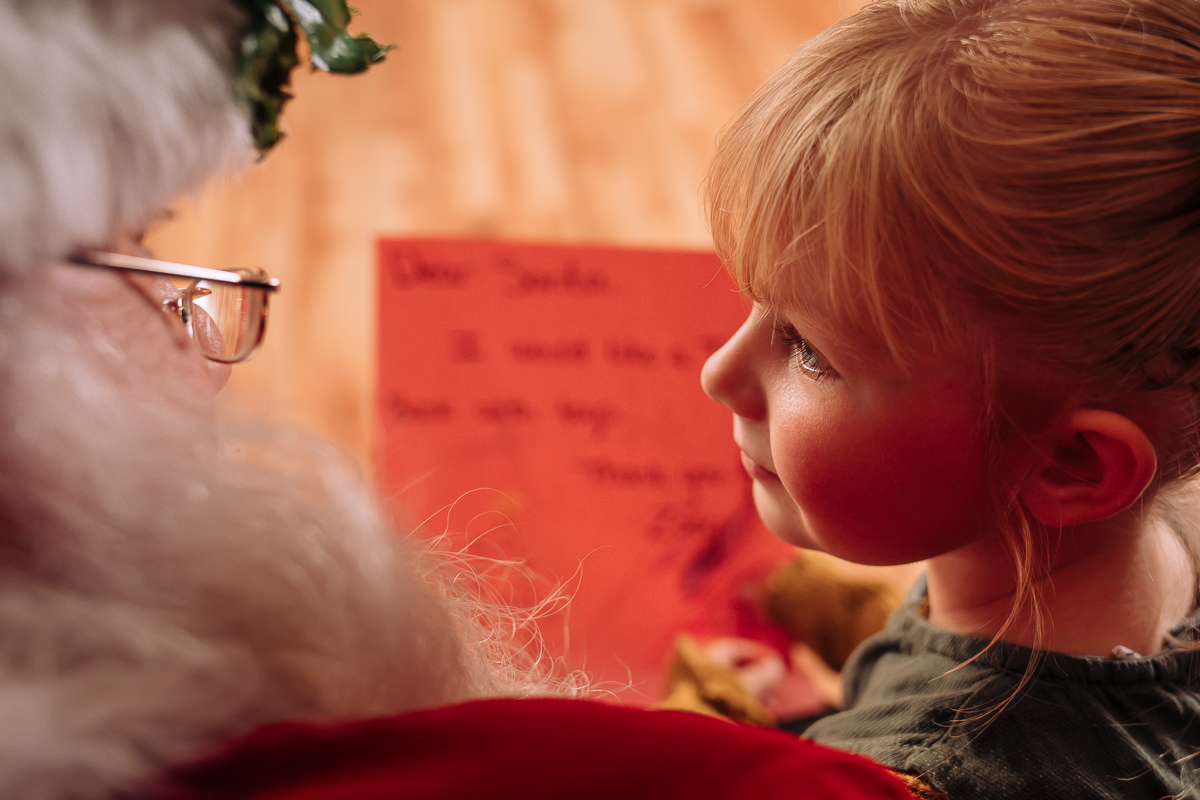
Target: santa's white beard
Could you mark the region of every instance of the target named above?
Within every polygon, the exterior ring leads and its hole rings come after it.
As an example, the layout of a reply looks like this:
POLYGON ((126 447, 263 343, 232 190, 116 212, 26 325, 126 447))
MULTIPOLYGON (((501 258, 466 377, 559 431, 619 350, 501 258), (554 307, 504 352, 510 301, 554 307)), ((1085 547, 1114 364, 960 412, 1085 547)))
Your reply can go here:
POLYGON ((243 425, 231 440, 205 402, 145 389, 163 383, 86 325, 86 309, 64 304, 35 276, 0 286, 0 720, 0 798, 94 798, 155 778, 165 766, 194 756, 255 725, 280 719, 334 719, 399 711, 522 688, 520 677, 498 671, 485 649, 492 632, 480 630, 468 600, 447 597, 436 557, 405 545, 382 523, 368 494, 336 449, 300 434, 243 425))

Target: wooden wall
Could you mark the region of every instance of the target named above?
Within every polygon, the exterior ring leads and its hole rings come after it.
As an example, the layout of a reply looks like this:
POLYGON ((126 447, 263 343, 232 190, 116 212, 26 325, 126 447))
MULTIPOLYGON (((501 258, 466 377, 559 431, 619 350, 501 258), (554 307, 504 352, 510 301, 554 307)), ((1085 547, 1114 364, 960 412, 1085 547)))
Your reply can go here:
POLYGON ((177 217, 151 234, 150 245, 161 257, 209 266, 261 266, 285 282, 273 310, 266 347, 254 362, 238 367, 224 397, 231 408, 315 427, 365 461, 371 449, 375 352, 375 240, 382 235, 491 237, 554 242, 707 247, 710 241, 699 213, 698 189, 718 130, 754 88, 804 40, 859 6, 859 0, 416 0, 357 0, 356 28, 399 48, 365 77, 298 73, 284 123, 291 134, 275 152, 233 184, 217 186, 180 206, 177 217))

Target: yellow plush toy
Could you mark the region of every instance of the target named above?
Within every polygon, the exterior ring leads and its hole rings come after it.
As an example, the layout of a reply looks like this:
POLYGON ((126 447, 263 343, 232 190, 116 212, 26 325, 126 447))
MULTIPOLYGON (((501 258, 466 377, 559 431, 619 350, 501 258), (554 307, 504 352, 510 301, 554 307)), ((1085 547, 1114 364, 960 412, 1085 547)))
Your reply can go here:
MULTIPOLYGON (((798 664, 793 656, 793 669, 804 671, 815 685, 836 680, 831 676, 842 669, 851 652, 866 638, 882 629, 889 614, 901 603, 901 593, 889 582, 858 577, 848 572, 839 560, 815 551, 799 551, 796 557, 777 568, 768 579, 760 604, 764 618, 783 629, 798 648, 792 653, 814 653, 822 663, 798 664)), ((676 640, 674 657, 669 671, 668 694, 661 707, 688 710, 757 724, 776 725, 776 717, 764 703, 762 693, 769 680, 760 676, 767 668, 756 661, 753 673, 728 650, 701 646, 692 636, 682 635, 676 640)), ((835 692, 818 690, 818 694, 827 697, 835 692)), ((782 657, 778 659, 782 676, 782 657)))
POLYGON ((883 628, 889 614, 901 604, 902 596, 893 585, 882 581, 853 578, 841 569, 840 563, 832 557, 816 551, 805 551, 778 569, 770 577, 764 600, 764 611, 767 618, 787 631, 793 641, 808 644, 833 670, 840 671, 851 653, 861 642, 883 628))

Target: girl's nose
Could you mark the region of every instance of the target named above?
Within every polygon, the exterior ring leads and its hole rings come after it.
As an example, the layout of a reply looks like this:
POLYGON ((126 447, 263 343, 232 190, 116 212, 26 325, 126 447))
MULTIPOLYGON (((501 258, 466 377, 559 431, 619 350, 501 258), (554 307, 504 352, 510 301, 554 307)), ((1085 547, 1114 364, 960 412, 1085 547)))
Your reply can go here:
POLYGON ((754 348, 761 323, 761 314, 755 309, 736 333, 707 359, 701 374, 702 387, 711 398, 727 406, 738 416, 753 420, 765 419, 766 413, 766 403, 761 381, 758 373, 754 348))

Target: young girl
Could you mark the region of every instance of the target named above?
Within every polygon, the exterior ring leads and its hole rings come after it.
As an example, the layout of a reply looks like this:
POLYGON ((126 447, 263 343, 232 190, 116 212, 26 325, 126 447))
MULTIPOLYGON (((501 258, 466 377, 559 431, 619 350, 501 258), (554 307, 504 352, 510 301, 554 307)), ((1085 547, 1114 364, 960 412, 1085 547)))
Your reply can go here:
POLYGON ((880 0, 815 39, 762 87, 724 134, 709 180, 711 223, 719 250, 754 307, 742 328, 707 362, 704 389, 734 412, 734 433, 759 511, 772 531, 789 542, 867 564, 899 564, 928 558, 927 575, 883 633, 863 645, 846 669, 847 709, 816 724, 808 736, 873 757, 953 800, 1050 797, 1127 798, 1200 797, 1200 659, 1197 654, 1195 515, 1187 509, 1188 482, 1200 469, 1200 3, 1195 0, 880 0))

